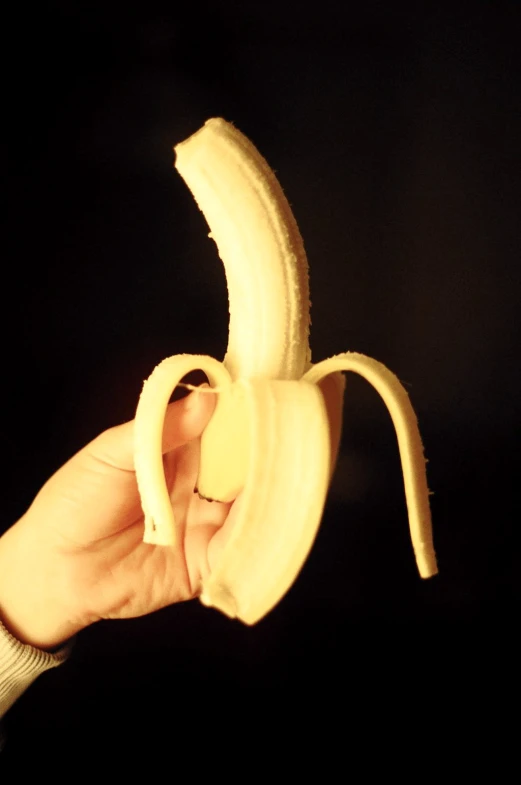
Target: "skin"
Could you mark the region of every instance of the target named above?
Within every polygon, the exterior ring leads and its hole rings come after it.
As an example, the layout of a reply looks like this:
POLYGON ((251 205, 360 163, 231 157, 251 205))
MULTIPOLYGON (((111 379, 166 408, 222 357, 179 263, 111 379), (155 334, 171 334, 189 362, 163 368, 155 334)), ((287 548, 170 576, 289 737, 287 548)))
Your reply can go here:
POLYGON ((53 651, 82 629, 99 620, 136 617, 197 596, 202 582, 225 539, 224 521, 234 522, 230 504, 209 503, 192 492, 196 483, 199 455, 199 438, 213 412, 216 398, 196 392, 169 406, 165 423, 163 442, 165 472, 176 517, 182 529, 179 547, 167 548, 143 543, 143 517, 133 466, 133 422, 109 429, 81 450, 51 477, 41 490, 25 515, 0 538, 0 618, 9 631, 22 642, 53 651))

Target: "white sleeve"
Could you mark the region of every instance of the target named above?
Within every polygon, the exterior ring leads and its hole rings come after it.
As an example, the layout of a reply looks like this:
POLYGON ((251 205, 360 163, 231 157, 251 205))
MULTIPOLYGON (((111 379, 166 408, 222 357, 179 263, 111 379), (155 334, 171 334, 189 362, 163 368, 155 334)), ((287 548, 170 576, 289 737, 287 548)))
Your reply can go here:
POLYGON ((21 694, 25 691, 40 674, 63 663, 69 656, 72 646, 72 640, 55 652, 47 652, 22 643, 15 638, 0 622, 0 719, 4 715, 21 694))

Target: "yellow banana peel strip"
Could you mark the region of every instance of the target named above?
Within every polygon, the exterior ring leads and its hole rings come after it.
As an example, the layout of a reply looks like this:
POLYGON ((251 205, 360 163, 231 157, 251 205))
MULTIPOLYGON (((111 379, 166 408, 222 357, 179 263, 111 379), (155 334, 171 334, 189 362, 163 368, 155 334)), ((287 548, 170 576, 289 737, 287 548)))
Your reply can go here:
POLYGON ((203 586, 201 601, 249 624, 255 623, 274 606, 293 584, 311 548, 321 519, 329 482, 330 447, 325 404, 317 385, 299 381, 246 380, 242 383, 249 409, 251 456, 239 514, 220 560, 203 586))
POLYGON ((319 526, 340 439, 344 382, 341 371, 357 371, 377 389, 389 410, 396 429, 403 470, 411 536, 420 575, 425 578, 437 573, 423 451, 416 418, 408 396, 396 376, 374 359, 347 352, 312 366, 309 345, 309 306, 308 269, 303 243, 288 203, 271 169, 253 146, 233 125, 215 118, 176 149, 176 167, 185 180, 207 220, 225 268, 230 305, 229 344, 223 364, 208 356, 179 355, 162 361, 146 381, 137 408, 135 428, 135 466, 145 518, 145 542, 176 547, 178 534, 164 475, 161 448, 163 422, 171 392, 190 370, 204 370, 217 401, 214 413, 202 436, 198 488, 203 497, 231 503, 240 495, 234 527, 201 590, 200 601, 252 625, 272 609, 294 582, 311 548, 319 526))
POLYGON ((391 416, 396 432, 401 459, 409 521, 411 538, 419 572, 422 578, 428 578, 437 573, 437 568, 432 538, 432 530, 429 497, 425 468, 425 460, 416 417, 407 392, 396 376, 382 364, 372 358, 354 352, 340 354, 314 365, 302 378, 306 381, 317 384, 327 375, 340 371, 354 371, 367 380, 381 396, 391 416))
POLYGON ((177 542, 176 526, 163 466, 162 437, 166 411, 172 392, 186 375, 195 369, 201 369, 207 376, 212 386, 221 387, 229 386, 231 382, 230 376, 221 363, 212 357, 203 355, 178 355, 166 359, 157 366, 144 384, 136 412, 134 434, 134 460, 137 482, 145 519, 144 541, 151 544, 175 546, 177 542))

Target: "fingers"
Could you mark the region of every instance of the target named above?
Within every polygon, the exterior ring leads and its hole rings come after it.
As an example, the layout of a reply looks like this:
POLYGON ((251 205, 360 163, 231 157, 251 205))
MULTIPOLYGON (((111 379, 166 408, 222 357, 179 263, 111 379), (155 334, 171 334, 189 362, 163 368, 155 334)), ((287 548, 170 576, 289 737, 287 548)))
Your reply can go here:
POLYGON ((214 410, 216 401, 216 395, 202 390, 209 390, 209 384, 201 385, 202 391, 196 390, 183 399, 168 406, 164 424, 162 449, 164 454, 200 436, 208 423, 214 410))
MULTIPOLYGON (((207 424, 213 412, 215 405, 215 394, 205 393, 196 390, 186 397, 171 404, 167 407, 164 424, 162 449, 165 454, 200 436, 207 424)), ((91 456, 111 468, 123 471, 134 471, 134 420, 109 429, 96 438, 85 448, 91 456)))

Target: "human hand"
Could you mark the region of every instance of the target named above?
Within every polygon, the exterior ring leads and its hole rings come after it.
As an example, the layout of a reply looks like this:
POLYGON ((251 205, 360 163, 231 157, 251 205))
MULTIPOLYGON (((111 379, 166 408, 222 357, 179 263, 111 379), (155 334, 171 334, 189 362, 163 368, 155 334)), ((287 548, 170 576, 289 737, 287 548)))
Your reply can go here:
POLYGON ((195 392, 169 406, 165 422, 163 441, 165 474, 180 531, 179 544, 174 548, 143 544, 143 515, 133 467, 133 421, 107 430, 80 451, 51 477, 38 494, 28 511, 0 540, 0 618, 13 635, 23 642, 45 649, 54 649, 83 628, 101 619, 137 617, 172 603, 197 597, 202 580, 209 572, 209 556, 223 538, 223 526, 232 505, 205 501, 193 492, 198 470, 200 436, 211 416, 215 403, 214 395, 195 392))

